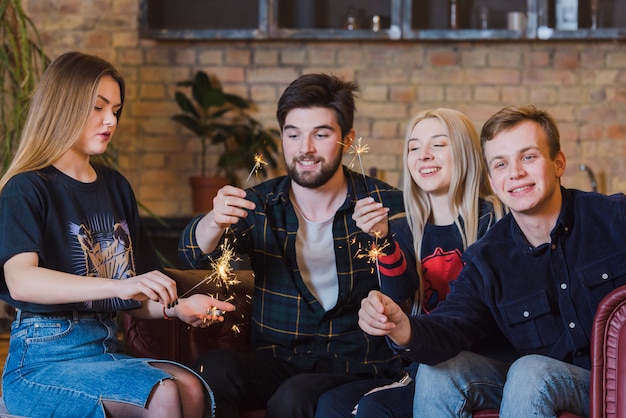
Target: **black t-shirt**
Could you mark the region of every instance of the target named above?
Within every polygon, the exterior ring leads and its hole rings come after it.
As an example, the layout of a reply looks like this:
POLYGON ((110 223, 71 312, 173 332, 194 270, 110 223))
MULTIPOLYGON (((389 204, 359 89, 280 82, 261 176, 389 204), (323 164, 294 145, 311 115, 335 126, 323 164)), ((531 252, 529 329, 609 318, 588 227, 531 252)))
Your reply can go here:
MULTIPOLYGON (((128 182, 119 172, 105 166, 95 165, 97 180, 91 183, 83 183, 69 177, 52 166, 36 171, 16 175, 6 184, 0 196, 0 267, 16 254, 33 251, 38 254, 40 267, 90 277, 104 277, 120 280, 157 269, 163 268, 141 224, 134 195, 128 182)), ((3 268, 0 268, 0 298, 17 308, 35 312, 47 312, 71 310, 109 312, 141 307, 140 303, 132 300, 110 299, 58 305, 46 305, 15 301, 9 295, 5 280, 3 268)))

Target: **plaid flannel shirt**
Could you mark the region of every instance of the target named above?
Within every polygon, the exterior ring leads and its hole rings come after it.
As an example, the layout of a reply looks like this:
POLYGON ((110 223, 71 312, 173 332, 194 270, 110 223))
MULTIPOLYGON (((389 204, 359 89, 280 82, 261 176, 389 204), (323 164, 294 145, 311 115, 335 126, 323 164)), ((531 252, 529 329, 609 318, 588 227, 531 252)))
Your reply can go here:
MULTIPOLYGON (((402 367, 400 358, 394 355, 382 337, 373 337, 363 332, 358 326, 358 312, 361 301, 370 290, 379 288, 376 266, 367 256, 373 239, 358 228, 352 218, 355 202, 369 195, 390 209, 391 216, 404 210, 402 192, 379 180, 361 175, 343 166, 348 185, 347 199, 335 214, 332 227, 339 286, 338 300, 335 307, 326 312, 304 283, 296 261, 296 234, 298 222, 289 194, 291 180, 286 176, 267 181, 247 190, 247 198, 256 204, 256 208, 230 228, 227 235, 238 253, 248 254, 255 274, 255 288, 252 297, 251 342, 258 352, 290 363, 299 370, 392 377, 400 375, 402 367)), ((219 250, 205 256, 199 248, 195 236, 195 227, 201 216, 194 218, 183 232, 179 248, 180 255, 194 268, 205 268, 211 264, 211 257, 219 257, 219 250)))

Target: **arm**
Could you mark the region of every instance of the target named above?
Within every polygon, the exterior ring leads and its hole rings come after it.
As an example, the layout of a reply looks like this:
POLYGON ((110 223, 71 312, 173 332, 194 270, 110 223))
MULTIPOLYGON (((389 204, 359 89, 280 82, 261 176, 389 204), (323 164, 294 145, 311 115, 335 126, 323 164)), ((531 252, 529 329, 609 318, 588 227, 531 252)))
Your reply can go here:
POLYGON ((233 224, 238 222, 240 218, 246 218, 248 213, 247 210, 252 210, 256 207, 254 203, 245 199, 247 193, 243 190, 232 186, 226 186, 219 190, 213 201, 213 210, 206 215, 197 223, 195 233, 197 244, 204 254, 211 252, 217 248, 219 241, 225 230, 233 224))
POLYGON ((144 303, 143 308, 138 310, 128 311, 128 313, 136 317, 146 319, 171 318, 176 318, 194 327, 204 328, 216 322, 224 322, 223 314, 214 310, 217 309, 223 312, 231 312, 235 310, 235 306, 227 302, 219 300, 204 294, 195 294, 188 297, 178 299, 177 302, 170 306, 165 306, 159 303, 151 301, 144 303))
POLYGON ((82 302, 86 300, 96 300, 116 297, 125 300, 133 299, 139 301, 151 300, 164 305, 172 304, 177 298, 175 282, 161 272, 156 270, 134 277, 122 280, 112 280, 108 278, 90 277, 79 276, 50 269, 39 267, 39 258, 37 254, 29 252, 18 254, 10 258, 4 265, 4 271, 6 283, 12 298, 16 300, 41 304, 60 304, 82 302))
POLYGON ((471 350, 477 341, 483 341, 492 344, 487 338, 493 336, 497 329, 493 314, 487 302, 491 297, 491 292, 484 284, 485 279, 478 268, 467 260, 466 265, 456 280, 451 283, 451 291, 445 300, 439 303, 436 308, 429 315, 419 314, 409 316, 411 332, 411 337, 408 343, 401 336, 408 334, 405 329, 404 334, 392 333, 389 340, 392 349, 404 357, 418 363, 433 364, 452 358, 462 350, 471 350))
POLYGON ((412 254, 412 250, 405 241, 411 241, 410 232, 408 237, 404 237, 409 228, 406 222, 399 219, 391 222, 403 224, 395 234, 390 234, 391 226, 387 216, 389 209, 384 207, 381 203, 376 202, 370 196, 358 201, 355 206, 353 217, 358 227, 378 240, 383 239, 377 243, 382 246, 382 255, 378 255, 379 271, 381 278, 381 290, 395 301, 402 304, 405 310, 410 311, 414 295, 417 288, 418 278, 414 257, 405 257, 405 252, 401 247, 401 243, 412 254), (402 238, 399 242, 395 239, 397 233, 402 238))
POLYGON ((216 321, 223 322, 223 317, 211 311, 213 307, 226 312, 234 311, 235 307, 229 303, 217 300, 207 295, 199 294, 177 300, 176 282, 158 270, 122 280, 113 280, 106 278, 78 276, 49 269, 38 267, 38 256, 34 253, 21 253, 14 256, 5 263, 4 269, 7 286, 13 298, 20 301, 43 304, 62 304, 109 298, 131 299, 143 301, 142 309, 128 311, 133 315, 144 318, 162 318, 164 313, 169 317, 176 317, 193 326, 205 327, 216 321))
POLYGON ((179 255, 189 265, 194 268, 205 268, 209 262, 208 258, 203 256, 216 250, 224 233, 231 225, 248 216, 247 210, 252 210, 257 206, 246 198, 246 191, 230 186, 224 186, 218 193, 213 201, 214 207, 212 211, 206 215, 194 218, 182 232, 179 244, 179 255))

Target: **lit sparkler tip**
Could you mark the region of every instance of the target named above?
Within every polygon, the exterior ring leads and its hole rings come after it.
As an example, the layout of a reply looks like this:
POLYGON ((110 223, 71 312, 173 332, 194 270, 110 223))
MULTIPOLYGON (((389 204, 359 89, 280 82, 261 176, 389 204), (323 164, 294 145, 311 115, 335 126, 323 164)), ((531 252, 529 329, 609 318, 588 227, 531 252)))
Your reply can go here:
POLYGON ((258 173, 263 167, 265 165, 269 164, 268 162, 263 159, 263 155, 261 154, 255 154, 254 157, 254 164, 246 180, 246 182, 249 180, 253 173, 259 174, 258 173))

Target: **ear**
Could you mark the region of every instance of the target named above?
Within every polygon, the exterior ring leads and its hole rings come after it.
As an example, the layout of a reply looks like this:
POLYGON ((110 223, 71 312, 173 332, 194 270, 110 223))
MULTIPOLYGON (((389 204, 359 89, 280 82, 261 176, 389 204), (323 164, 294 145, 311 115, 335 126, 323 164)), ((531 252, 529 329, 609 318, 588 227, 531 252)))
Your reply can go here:
POLYGON ((556 173, 558 178, 562 177, 565 171, 566 167, 566 157, 563 151, 559 151, 555 157, 554 162, 556 169, 556 173))
POLYGON ((348 131, 348 132, 344 137, 342 142, 343 146, 343 153, 346 153, 350 148, 353 142, 356 135, 354 128, 353 128, 348 131))

